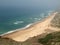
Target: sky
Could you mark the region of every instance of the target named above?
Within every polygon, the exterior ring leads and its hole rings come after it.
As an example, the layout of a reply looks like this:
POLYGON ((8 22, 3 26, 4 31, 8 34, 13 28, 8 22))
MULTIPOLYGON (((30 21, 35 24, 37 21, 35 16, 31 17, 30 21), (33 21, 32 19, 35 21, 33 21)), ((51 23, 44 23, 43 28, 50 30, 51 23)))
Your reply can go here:
POLYGON ((38 8, 43 7, 48 8, 46 7, 50 8, 49 7, 51 8, 52 7, 55 8, 53 7, 57 8, 60 7, 60 0, 0 0, 0 7, 38 7, 36 8, 40 7, 38 8))

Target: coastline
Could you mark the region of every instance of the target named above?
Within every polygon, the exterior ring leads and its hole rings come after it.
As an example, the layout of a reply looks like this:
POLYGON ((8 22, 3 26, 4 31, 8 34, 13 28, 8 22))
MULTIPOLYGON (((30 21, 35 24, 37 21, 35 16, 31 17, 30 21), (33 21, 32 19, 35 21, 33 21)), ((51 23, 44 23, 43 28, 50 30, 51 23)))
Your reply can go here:
POLYGON ((3 36, 9 34, 14 33, 18 31, 24 30, 31 27, 36 24, 39 23, 43 22, 45 20, 51 16, 52 15, 50 15, 46 17, 41 20, 37 21, 38 22, 31 23, 27 25, 24 27, 13 30, 7 32, 0 35, 1 36, 3 36))
MULTIPOLYGON (((49 27, 49 25, 52 19, 53 19, 57 12, 54 13, 46 18, 41 20, 41 21, 36 22, 30 25, 31 26, 26 26, 29 28, 23 28, 25 29, 21 28, 23 29, 19 28, 21 29, 16 29, 15 31, 8 33, 7 33, 3 35, 1 35, 3 39, 4 38, 9 38, 19 42, 21 42, 25 41, 31 37, 33 37, 39 35, 43 33, 46 33, 45 29, 48 29, 49 27)), ((54 30, 53 29, 53 31, 54 31, 54 30)))
POLYGON ((9 34, 22 30, 29 28, 32 24, 33 26, 32 22, 31 24, 28 24, 27 26, 17 29, 9 31, 0 35, 1 36, 9 34))
POLYGON ((48 17, 47 15, 47 17, 42 19, 42 20, 32 23, 29 24, 24 27, 17 29, 9 31, 0 35, 1 36, 13 33, 19 31, 29 28, 38 23, 41 23, 42 22, 51 16, 50 14, 48 17))

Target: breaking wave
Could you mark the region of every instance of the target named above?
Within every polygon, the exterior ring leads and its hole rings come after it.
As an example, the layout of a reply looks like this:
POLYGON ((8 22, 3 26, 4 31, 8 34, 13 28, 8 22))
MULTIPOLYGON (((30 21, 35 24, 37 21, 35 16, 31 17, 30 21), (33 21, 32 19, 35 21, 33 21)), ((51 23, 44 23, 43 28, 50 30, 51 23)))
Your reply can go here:
POLYGON ((21 30, 25 29, 31 26, 32 24, 33 23, 29 24, 22 28, 13 30, 11 31, 9 31, 5 33, 0 35, 1 36, 8 34, 21 30))
POLYGON ((24 21, 17 21, 12 24, 17 24, 24 23, 24 21))

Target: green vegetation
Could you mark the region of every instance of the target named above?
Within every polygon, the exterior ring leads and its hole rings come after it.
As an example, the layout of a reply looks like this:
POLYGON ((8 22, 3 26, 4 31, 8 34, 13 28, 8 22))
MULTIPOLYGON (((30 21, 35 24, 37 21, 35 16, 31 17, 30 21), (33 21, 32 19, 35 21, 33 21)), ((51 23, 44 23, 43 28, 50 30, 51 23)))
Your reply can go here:
POLYGON ((38 42, 44 45, 58 45, 56 44, 60 45, 60 32, 55 32, 57 33, 52 33, 47 35, 43 38, 38 39, 38 42))
POLYGON ((21 43, 21 42, 17 42, 11 39, 8 39, 8 38, 0 38, 0 45, 41 45, 42 44, 42 45, 60 45, 60 31, 59 32, 53 32, 54 33, 46 34, 47 35, 43 34, 39 36, 34 37, 27 40, 27 41, 21 43), (44 35, 44 36, 43 36, 44 35))
POLYGON ((53 38, 52 34, 48 34, 46 37, 39 39, 39 43, 40 42, 44 44, 47 43, 50 39, 54 39, 53 38))

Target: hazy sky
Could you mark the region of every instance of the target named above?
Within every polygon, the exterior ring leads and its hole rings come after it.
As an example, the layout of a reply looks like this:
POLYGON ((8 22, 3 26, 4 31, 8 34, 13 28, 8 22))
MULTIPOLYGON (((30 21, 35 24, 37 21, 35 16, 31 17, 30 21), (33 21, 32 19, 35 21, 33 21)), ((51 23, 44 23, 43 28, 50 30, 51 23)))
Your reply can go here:
POLYGON ((0 0, 0 7, 3 7, 1 6, 6 7, 11 6, 12 7, 16 6, 17 7, 60 7, 60 0, 0 0))

